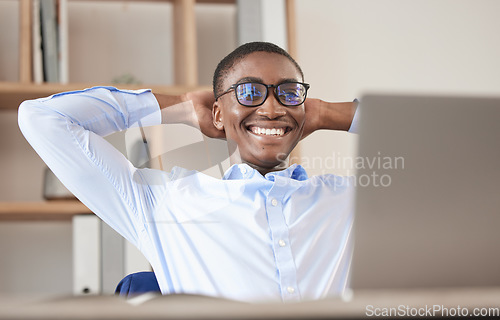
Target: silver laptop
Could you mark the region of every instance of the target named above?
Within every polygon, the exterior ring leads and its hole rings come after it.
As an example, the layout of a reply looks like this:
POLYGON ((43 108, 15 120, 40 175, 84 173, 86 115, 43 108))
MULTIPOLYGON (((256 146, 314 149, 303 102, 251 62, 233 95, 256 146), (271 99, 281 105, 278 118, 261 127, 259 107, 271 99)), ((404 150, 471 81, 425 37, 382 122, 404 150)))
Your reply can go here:
POLYGON ((358 168, 357 178, 356 211, 354 228, 355 242, 351 283, 353 289, 368 288, 419 288, 442 287, 500 286, 500 99, 490 98, 422 96, 397 96, 369 95, 361 99, 358 156, 355 163, 358 168))

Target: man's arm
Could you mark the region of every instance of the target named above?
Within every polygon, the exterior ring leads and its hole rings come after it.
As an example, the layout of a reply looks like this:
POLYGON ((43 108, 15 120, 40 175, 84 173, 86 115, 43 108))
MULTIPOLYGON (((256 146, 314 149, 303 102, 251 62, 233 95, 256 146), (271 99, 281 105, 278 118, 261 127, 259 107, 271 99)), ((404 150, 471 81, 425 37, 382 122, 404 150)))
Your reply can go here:
MULTIPOLYGON (((61 181, 86 205, 112 227, 133 243, 137 243, 138 232, 144 227, 145 213, 154 209, 156 198, 152 196, 153 188, 162 188, 162 184, 148 186, 147 177, 136 168, 117 150, 101 137, 136 126, 160 125, 162 121, 159 103, 150 91, 125 91, 112 88, 93 88, 80 91, 62 93, 46 98, 22 102, 18 118, 20 128, 25 137, 35 150, 61 181)), ((180 101, 180 97, 164 96, 163 104, 165 108, 180 101)), ((164 178, 168 180, 169 174, 165 173, 164 178)))
POLYGON ((306 117, 303 138, 315 131, 323 129, 330 130, 350 131, 351 125, 357 108, 358 102, 357 100, 350 102, 337 102, 333 103, 314 98, 307 98, 305 103, 306 117))

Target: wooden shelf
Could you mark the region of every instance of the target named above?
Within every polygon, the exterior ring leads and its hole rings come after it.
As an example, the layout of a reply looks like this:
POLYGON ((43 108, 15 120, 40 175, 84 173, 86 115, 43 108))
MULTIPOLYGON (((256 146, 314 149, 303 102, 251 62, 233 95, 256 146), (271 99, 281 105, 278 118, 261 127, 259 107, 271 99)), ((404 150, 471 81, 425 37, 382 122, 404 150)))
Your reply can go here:
POLYGON ((55 200, 53 201, 29 202, 0 202, 0 221, 26 221, 43 220, 70 221, 74 215, 83 214, 92 214, 92 212, 82 203, 76 200, 55 200))
POLYGON ((150 85, 133 85, 86 83, 56 84, 58 83, 30 84, 31 83, 22 84, 15 82, 0 82, 0 110, 16 110, 22 101, 32 99, 49 96, 56 93, 74 90, 79 90, 95 86, 112 86, 124 89, 142 89, 146 88, 151 89, 156 93, 160 93, 174 95, 182 94, 188 91, 197 90, 212 90, 212 88, 208 86, 172 86, 150 85))
MULTIPOLYGON (((236 0, 195 0, 196 3, 205 4, 236 4, 236 0)), ((177 0, 175 0, 146 0, 143 2, 173 2, 177 0)), ((136 2, 139 0, 104 0, 107 1, 111 1, 130 2, 136 2)), ((90 1, 94 1, 96 0, 92 0, 90 1)), ((182 0, 180 1, 184 1, 186 0, 182 0)), ((78 0, 81 1, 83 0, 78 0)))

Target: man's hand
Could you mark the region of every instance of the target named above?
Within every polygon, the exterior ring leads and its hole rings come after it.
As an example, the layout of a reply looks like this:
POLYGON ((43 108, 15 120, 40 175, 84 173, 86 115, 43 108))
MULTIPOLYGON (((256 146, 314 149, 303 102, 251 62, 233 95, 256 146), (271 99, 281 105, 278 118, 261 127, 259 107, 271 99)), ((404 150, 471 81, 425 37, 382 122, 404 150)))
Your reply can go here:
POLYGON ((224 131, 220 131, 214 126, 212 118, 212 108, 215 100, 212 91, 196 91, 186 93, 180 96, 173 96, 154 93, 161 109, 162 119, 162 123, 166 124, 171 123, 183 123, 199 129, 204 134, 209 137, 214 138, 224 139, 225 135, 224 131))
POLYGON ((340 102, 334 103, 326 102, 322 100, 314 98, 307 98, 305 102, 305 117, 304 132, 302 136, 302 139, 317 130, 323 129, 332 130, 338 130, 345 131, 349 130, 357 106, 357 102, 340 102))
POLYGON ((199 127, 202 133, 211 138, 215 138, 224 139, 225 135, 224 131, 219 130, 214 126, 213 121, 212 110, 215 99, 212 91, 197 91, 193 92, 189 92, 181 96, 182 101, 191 101, 194 107, 195 114, 193 120, 198 122, 193 124, 199 127))
POLYGON ((305 118, 304 129, 302 139, 304 138, 313 132, 317 130, 322 129, 321 124, 321 105, 323 102, 322 100, 314 98, 307 98, 305 102, 305 118))

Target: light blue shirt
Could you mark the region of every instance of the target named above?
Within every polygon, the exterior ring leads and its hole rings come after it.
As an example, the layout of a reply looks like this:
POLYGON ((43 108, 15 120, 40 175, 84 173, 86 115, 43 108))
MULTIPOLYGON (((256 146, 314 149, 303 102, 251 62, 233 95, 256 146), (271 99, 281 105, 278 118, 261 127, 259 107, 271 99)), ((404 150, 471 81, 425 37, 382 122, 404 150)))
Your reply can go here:
POLYGON ((280 301, 289 302, 324 298, 343 294, 348 285, 352 246, 351 231, 353 220, 353 178, 328 175, 309 177, 301 166, 293 165, 284 170, 269 173, 264 176, 244 163, 230 166, 221 180, 199 172, 176 167, 171 172, 136 168, 117 150, 101 137, 136 125, 148 126, 161 124, 161 112, 154 96, 149 90, 129 91, 98 87, 24 102, 19 109, 19 125, 26 138, 40 156, 65 185, 98 216, 140 249, 153 267, 163 294, 178 293, 199 294, 245 301, 280 301))

